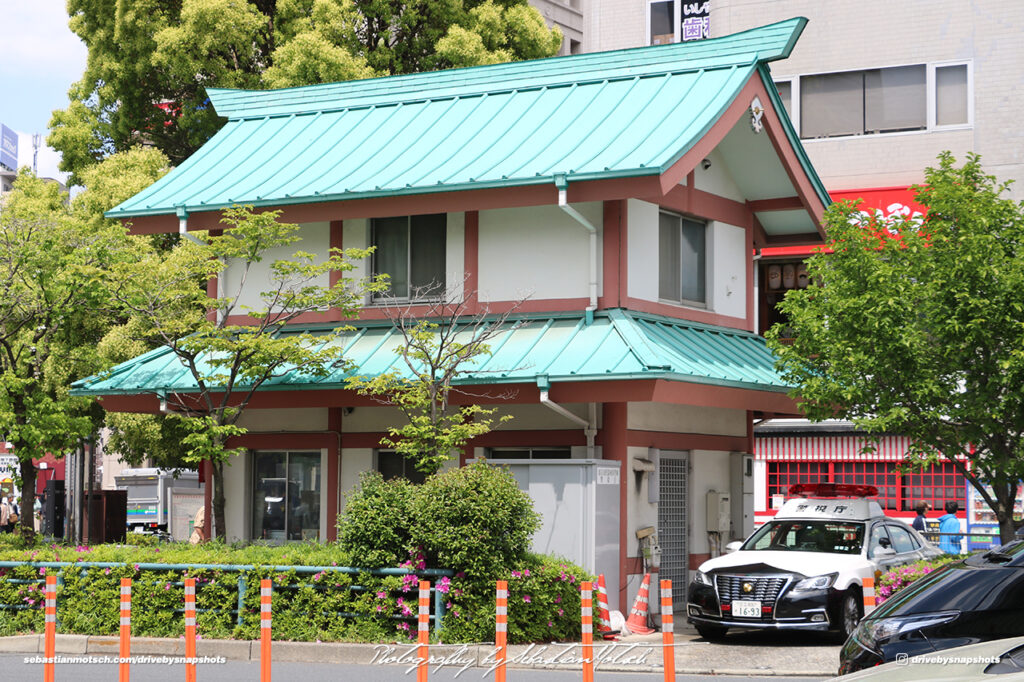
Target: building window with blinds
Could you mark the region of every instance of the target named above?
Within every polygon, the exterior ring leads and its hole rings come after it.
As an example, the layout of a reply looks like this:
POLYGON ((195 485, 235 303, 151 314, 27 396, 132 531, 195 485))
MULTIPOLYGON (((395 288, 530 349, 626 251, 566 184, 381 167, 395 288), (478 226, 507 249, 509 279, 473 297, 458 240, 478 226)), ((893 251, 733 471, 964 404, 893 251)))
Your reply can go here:
POLYGON ((799 130, 802 139, 812 139, 920 131, 972 125, 972 72, 970 63, 922 64, 799 76, 775 83, 787 112, 799 130))
POLYGON ((376 298, 392 297, 401 300, 432 299, 440 298, 444 294, 446 278, 446 230, 447 218, 445 214, 425 215, 383 218, 372 219, 371 242, 375 249, 373 257, 373 275, 388 274, 390 279, 389 289, 376 298))

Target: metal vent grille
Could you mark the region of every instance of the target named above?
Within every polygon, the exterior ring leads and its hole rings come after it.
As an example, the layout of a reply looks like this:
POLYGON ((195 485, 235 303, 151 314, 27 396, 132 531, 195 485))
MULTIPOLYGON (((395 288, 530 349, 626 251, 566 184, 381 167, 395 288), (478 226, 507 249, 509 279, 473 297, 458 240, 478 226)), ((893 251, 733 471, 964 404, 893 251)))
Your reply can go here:
POLYGON ((673 587, 673 603, 681 605, 685 603, 688 578, 687 520, 686 516, 688 483, 687 476, 688 462, 685 454, 673 454, 662 452, 659 458, 658 474, 659 478, 658 539, 662 552, 659 577, 663 579, 671 579, 673 587))
POLYGON ((722 602, 730 602, 737 599, 748 600, 754 600, 773 604, 788 580, 784 577, 773 578, 763 577, 753 577, 726 575, 717 575, 716 580, 719 596, 722 602), (749 583, 753 588, 748 592, 743 590, 743 585, 749 583))

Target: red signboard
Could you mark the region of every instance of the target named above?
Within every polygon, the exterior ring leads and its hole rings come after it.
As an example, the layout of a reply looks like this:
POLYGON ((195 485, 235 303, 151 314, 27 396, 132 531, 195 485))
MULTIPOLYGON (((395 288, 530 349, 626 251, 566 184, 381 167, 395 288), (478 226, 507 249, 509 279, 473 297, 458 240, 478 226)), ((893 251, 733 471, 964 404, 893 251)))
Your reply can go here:
MULTIPOLYGON (((860 210, 873 212, 881 211, 882 215, 887 216, 894 213, 912 215, 916 213, 925 214, 925 208, 914 202, 914 192, 909 186, 862 189, 838 190, 830 192, 830 196, 833 201, 855 200, 861 199, 860 210)), ((791 256, 808 256, 819 246, 766 247, 760 251, 763 257, 791 256)))

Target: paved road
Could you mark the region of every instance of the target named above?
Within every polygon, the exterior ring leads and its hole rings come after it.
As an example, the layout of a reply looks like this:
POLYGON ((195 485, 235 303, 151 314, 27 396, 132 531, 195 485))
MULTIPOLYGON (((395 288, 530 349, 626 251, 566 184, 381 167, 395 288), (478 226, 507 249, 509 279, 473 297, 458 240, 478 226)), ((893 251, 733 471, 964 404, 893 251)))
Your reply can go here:
MULTIPOLYGON (((320 682, 357 680, 361 682, 414 682, 416 672, 401 666, 386 666, 346 664, 275 663, 272 670, 274 682, 320 682)), ((211 680, 229 680, 233 682, 258 681, 260 676, 259 663, 230 661, 220 664, 199 665, 197 679, 203 682, 211 680)), ((56 665, 56 681, 71 680, 78 682, 109 682, 117 679, 117 666, 112 664, 66 664, 56 665)), ((27 654, 2 654, 0 658, 0 678, 5 682, 37 682, 43 679, 43 665, 26 663, 27 654)), ((182 682, 185 671, 181 665, 151 664, 131 666, 131 679, 141 682, 182 682)), ((508 681, 528 680, 532 682, 578 682, 582 677, 579 671, 567 671, 511 669, 506 672, 508 681)), ((678 675, 677 682, 705 682, 711 678, 716 682, 818 682, 822 677, 781 677, 777 676, 747 677, 678 675)), ((493 675, 480 668, 470 668, 461 673, 455 667, 431 672, 429 678, 432 682, 476 682, 493 680, 493 675)), ((630 673, 597 670, 596 682, 662 682, 661 672, 630 673)))

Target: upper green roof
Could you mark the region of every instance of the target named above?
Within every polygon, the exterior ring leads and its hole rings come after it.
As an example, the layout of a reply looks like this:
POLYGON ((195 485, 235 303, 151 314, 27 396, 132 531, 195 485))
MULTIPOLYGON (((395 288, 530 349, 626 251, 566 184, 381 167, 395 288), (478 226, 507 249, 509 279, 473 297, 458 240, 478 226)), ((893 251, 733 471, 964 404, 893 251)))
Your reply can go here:
MULTIPOLYGON (((551 183, 561 174, 571 181, 660 175, 702 138, 762 64, 788 56, 807 19, 796 18, 733 35, 702 41, 270 91, 207 90, 216 110, 230 120, 209 142, 168 175, 106 214, 114 218, 216 210, 238 203, 266 206, 445 191, 551 183)), ((807 173, 817 180, 808 163, 807 173)))
MULTIPOLYGON (((534 316, 506 322, 506 327, 490 341, 491 355, 482 358, 455 382, 464 385, 640 379, 660 379, 785 393, 789 388, 774 369, 774 357, 761 337, 746 332, 613 309, 596 313, 593 323, 587 324, 583 314, 534 316)), ((389 323, 355 323, 355 330, 346 332, 339 341, 354 369, 339 369, 319 379, 300 372, 290 372, 265 384, 262 390, 344 389, 346 379, 351 375, 373 376, 392 370, 412 376, 394 351, 401 345, 401 334, 389 323)), ((125 395, 196 392, 197 386, 189 371, 168 348, 162 347, 114 367, 111 371, 74 382, 72 392, 76 395, 125 395)))

